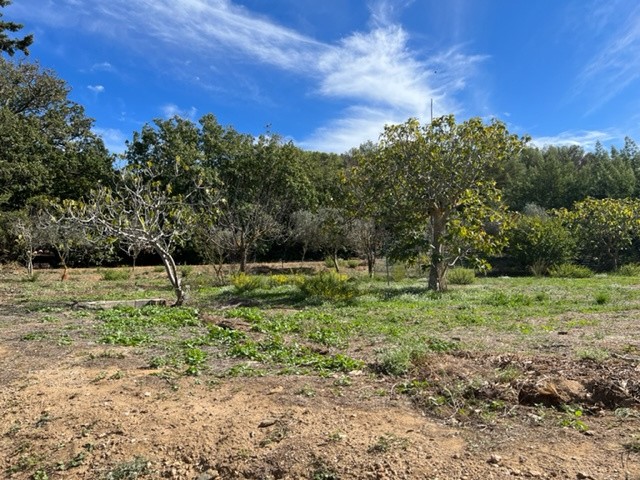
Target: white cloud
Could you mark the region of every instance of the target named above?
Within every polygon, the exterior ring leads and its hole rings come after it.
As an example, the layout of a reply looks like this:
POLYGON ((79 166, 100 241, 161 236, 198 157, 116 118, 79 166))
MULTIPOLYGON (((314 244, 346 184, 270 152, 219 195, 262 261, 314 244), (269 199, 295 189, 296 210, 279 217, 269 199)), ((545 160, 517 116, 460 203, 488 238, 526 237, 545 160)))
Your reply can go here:
POLYGON ((192 120, 196 119, 197 111, 196 107, 191 107, 187 109, 182 109, 174 104, 166 104, 161 107, 162 114, 166 119, 171 118, 176 116, 180 117, 184 119, 192 120))
POLYGON ((587 150, 592 150, 598 141, 602 143, 612 140, 620 139, 621 136, 611 131, 586 130, 584 131, 566 131, 554 136, 538 137, 533 137, 530 143, 540 148, 547 146, 574 145, 579 146, 587 150))
POLYGON ((113 153, 119 154, 125 152, 125 144, 127 137, 121 130, 112 128, 104 128, 94 127, 93 129, 94 133, 101 137, 107 149, 113 153))
MULTIPOLYGON (((455 96, 485 57, 465 54, 460 47, 440 52, 416 52, 409 47, 410 35, 394 21, 398 10, 407 6, 411 1, 372 0, 370 30, 352 33, 336 43, 324 43, 286 27, 226 0, 112 0, 108 2, 95 2, 88 0, 73 0, 79 5, 55 7, 77 21, 76 27, 108 36, 113 40, 143 50, 142 54, 167 62, 180 60, 179 70, 193 68, 190 63, 215 65, 221 59, 257 62, 287 71, 312 81, 310 91, 316 95, 344 102, 347 106, 331 120, 301 142, 319 149, 351 148, 368 139, 374 130, 378 136, 386 122, 403 121, 410 117, 428 120, 429 102, 433 99, 437 113, 461 112, 455 96)), ((161 108, 165 117, 177 115, 187 118, 195 117, 195 108, 184 110, 170 104, 161 108)), ((50 2, 36 12, 41 21, 47 21, 46 11, 53 8, 50 2)), ((107 61, 93 66, 105 70, 112 67, 107 61)))
POLYGON ((640 6, 636 5, 622 16, 620 8, 616 10, 608 9, 609 14, 602 16, 599 24, 595 27, 597 31, 603 30, 605 24, 610 34, 583 69, 578 78, 578 84, 577 93, 587 93, 591 99, 589 114, 618 95, 630 85, 640 79, 640 57, 638 53, 640 49, 640 6), (611 22, 611 15, 615 13, 615 24, 611 22))
POLYGON ((103 93, 105 91, 105 87, 102 85, 89 85, 87 88, 91 91, 97 94, 99 93, 103 93))
POLYGON ((111 63, 105 61, 105 62, 96 63, 92 65, 91 70, 93 72, 100 71, 104 71, 109 72, 114 70, 114 68, 111 63))

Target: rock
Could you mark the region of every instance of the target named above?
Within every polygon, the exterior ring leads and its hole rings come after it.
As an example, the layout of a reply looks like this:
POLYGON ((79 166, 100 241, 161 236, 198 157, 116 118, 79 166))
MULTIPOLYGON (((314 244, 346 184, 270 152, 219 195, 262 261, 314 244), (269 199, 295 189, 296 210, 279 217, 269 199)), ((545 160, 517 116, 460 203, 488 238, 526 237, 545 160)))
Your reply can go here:
POLYGON ((593 477, 583 472, 579 472, 576 474, 576 478, 580 480, 593 480, 593 477))
POLYGON ((277 419, 272 418, 268 418, 263 420, 259 423, 258 428, 266 428, 272 426, 277 423, 277 419))
POLYGON ((527 470, 527 476, 535 478, 538 478, 542 476, 542 473, 536 470, 531 469, 533 470, 527 470))
POLYGON ((486 461, 490 464, 494 464, 496 465, 498 464, 502 461, 502 457, 496 454, 492 454, 488 460, 486 461))

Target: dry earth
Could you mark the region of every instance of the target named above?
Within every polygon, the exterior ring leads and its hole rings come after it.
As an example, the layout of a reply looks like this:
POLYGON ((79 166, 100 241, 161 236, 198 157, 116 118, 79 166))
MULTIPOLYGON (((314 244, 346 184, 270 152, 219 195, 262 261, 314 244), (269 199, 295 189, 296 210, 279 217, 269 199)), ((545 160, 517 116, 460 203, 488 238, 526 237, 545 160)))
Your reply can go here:
MULTIPOLYGON (((6 299, 0 303, 0 478, 14 479, 172 478, 177 479, 510 479, 525 478, 572 479, 640 479, 640 359, 636 352, 599 362, 581 361, 556 351, 532 355, 442 354, 424 359, 419 375, 432 386, 414 395, 396 380, 367 371, 351 373, 349 381, 307 376, 277 376, 213 379, 208 377, 168 379, 160 377, 133 348, 108 348, 82 339, 65 346, 48 340, 25 342, 22 338, 38 320, 37 315, 15 308, 6 299), (560 403, 584 405, 582 418, 551 407, 560 403), (495 411, 473 411, 474 399, 494 401, 495 411), (459 392, 452 391, 458 380, 483 379, 459 392), (495 380, 496 370, 520 372, 515 379, 495 380), (470 407, 462 416, 456 402, 470 407), (450 394, 450 402, 444 404, 437 399, 450 394), (582 433, 582 423, 590 428, 582 433)), ((637 312, 627 313, 621 328, 634 328, 637 312)), ((65 327, 64 321, 46 327, 59 330, 65 327)), ((69 317, 68 322, 91 321, 69 317)))

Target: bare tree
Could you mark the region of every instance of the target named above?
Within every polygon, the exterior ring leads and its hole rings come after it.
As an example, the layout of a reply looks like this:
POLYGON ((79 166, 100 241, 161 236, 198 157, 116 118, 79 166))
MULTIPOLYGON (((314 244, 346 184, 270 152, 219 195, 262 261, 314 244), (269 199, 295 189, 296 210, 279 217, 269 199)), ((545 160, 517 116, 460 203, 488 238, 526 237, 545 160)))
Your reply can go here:
POLYGON ((120 180, 113 189, 102 187, 91 192, 86 202, 71 202, 66 204, 65 212, 68 218, 88 227, 90 235, 119 241, 123 248, 139 251, 147 249, 155 251, 160 257, 176 297, 175 306, 182 305, 186 298, 186 290, 178 273, 173 254, 176 247, 190 238, 195 220, 194 210, 189 203, 190 197, 203 189, 196 185, 184 195, 173 195, 171 184, 160 180, 159 172, 150 164, 136 169, 124 169, 121 173, 120 180))

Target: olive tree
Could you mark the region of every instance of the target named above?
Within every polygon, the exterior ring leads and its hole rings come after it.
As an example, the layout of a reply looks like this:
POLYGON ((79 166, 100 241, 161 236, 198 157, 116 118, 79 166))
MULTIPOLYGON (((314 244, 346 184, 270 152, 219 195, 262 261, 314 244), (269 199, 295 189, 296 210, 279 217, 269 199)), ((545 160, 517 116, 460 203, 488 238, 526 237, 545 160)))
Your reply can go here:
POLYGON ((430 124, 422 125, 414 118, 402 124, 386 126, 380 138, 378 154, 365 157, 363 166, 365 177, 376 183, 375 196, 400 225, 414 231, 419 228, 428 238, 430 261, 428 287, 438 291, 445 289, 445 275, 448 267, 464 256, 477 258, 476 253, 481 250, 489 251, 498 249, 502 244, 499 225, 501 218, 500 198, 499 193, 490 179, 491 170, 521 150, 525 140, 509 133, 503 123, 495 120, 488 124, 476 117, 459 124, 451 115, 434 119, 430 124))

